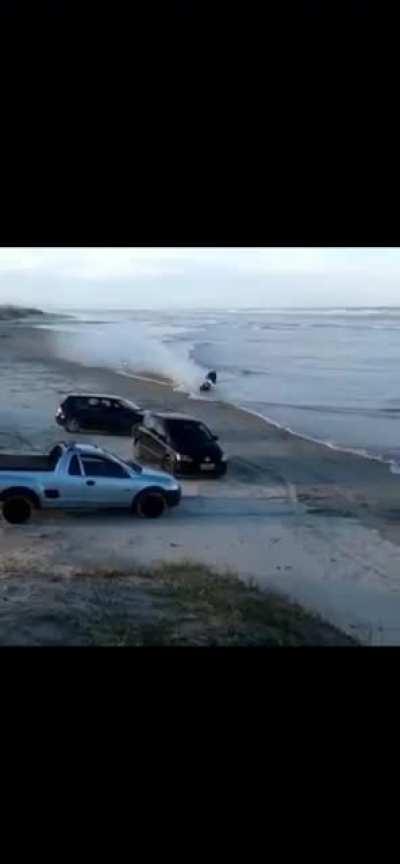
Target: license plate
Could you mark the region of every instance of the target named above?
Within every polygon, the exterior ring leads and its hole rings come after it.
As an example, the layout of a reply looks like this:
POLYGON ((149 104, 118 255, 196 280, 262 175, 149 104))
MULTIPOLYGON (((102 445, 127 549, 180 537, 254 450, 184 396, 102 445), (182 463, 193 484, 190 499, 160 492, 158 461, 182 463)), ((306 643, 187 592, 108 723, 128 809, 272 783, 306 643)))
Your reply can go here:
POLYGON ((206 471, 210 471, 215 469, 215 464, 211 463, 208 464, 203 464, 200 466, 202 471, 203 470, 206 471))

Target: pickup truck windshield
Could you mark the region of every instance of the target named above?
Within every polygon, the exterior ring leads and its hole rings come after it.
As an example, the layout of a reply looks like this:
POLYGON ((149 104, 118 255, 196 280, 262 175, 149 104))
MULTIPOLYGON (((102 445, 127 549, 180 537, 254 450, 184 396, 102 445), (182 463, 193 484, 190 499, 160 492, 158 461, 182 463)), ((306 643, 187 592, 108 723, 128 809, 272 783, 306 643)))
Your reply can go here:
MULTIPOLYGON (((130 461, 120 460, 120 464, 125 465, 130 469, 132 469, 137 473, 142 473, 143 470, 141 466, 136 463, 132 461, 130 461)), ((102 449, 102 452, 106 454, 111 455, 108 450, 102 449)))

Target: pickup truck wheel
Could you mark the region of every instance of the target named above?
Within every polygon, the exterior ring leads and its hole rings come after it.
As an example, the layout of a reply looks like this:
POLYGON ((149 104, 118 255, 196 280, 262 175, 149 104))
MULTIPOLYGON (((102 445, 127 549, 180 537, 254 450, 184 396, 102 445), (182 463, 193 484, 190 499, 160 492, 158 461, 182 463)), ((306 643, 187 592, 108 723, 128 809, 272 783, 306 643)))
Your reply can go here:
POLYGON ((30 520, 32 512, 32 504, 28 499, 22 496, 14 496, 16 497, 11 497, 4 501, 2 507, 2 513, 5 520, 11 524, 23 524, 30 520))
POLYGON ((165 497, 161 492, 155 490, 153 491, 145 491, 138 496, 134 503, 134 511, 136 515, 142 518, 158 518, 163 515, 168 506, 165 497))

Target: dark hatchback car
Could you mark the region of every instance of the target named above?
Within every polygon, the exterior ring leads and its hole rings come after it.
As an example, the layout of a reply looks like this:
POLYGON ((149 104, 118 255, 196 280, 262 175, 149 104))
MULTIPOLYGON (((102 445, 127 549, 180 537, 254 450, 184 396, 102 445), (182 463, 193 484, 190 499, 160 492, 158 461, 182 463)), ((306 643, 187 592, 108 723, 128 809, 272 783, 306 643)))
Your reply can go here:
POLYGON ((143 421, 144 412, 137 406, 128 400, 122 398, 97 394, 71 394, 60 405, 55 418, 57 423, 71 433, 76 433, 82 430, 105 432, 118 435, 133 435, 135 427, 143 421))
POLYGON ((134 449, 136 457, 145 461, 155 462, 170 473, 191 475, 196 474, 203 474, 216 477, 224 475, 227 470, 227 459, 218 443, 218 437, 212 433, 204 423, 189 416, 172 413, 155 413, 145 412, 143 422, 134 432, 134 449))

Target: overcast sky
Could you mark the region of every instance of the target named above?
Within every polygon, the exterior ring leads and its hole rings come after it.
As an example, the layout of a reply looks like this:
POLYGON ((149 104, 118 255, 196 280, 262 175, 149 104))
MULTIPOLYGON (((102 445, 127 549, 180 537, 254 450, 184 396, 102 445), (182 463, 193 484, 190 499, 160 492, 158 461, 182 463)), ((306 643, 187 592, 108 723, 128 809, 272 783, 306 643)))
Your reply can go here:
POLYGON ((0 248, 0 302, 34 305, 41 307, 100 308, 247 307, 400 305, 400 248, 318 248, 114 248, 0 248))

